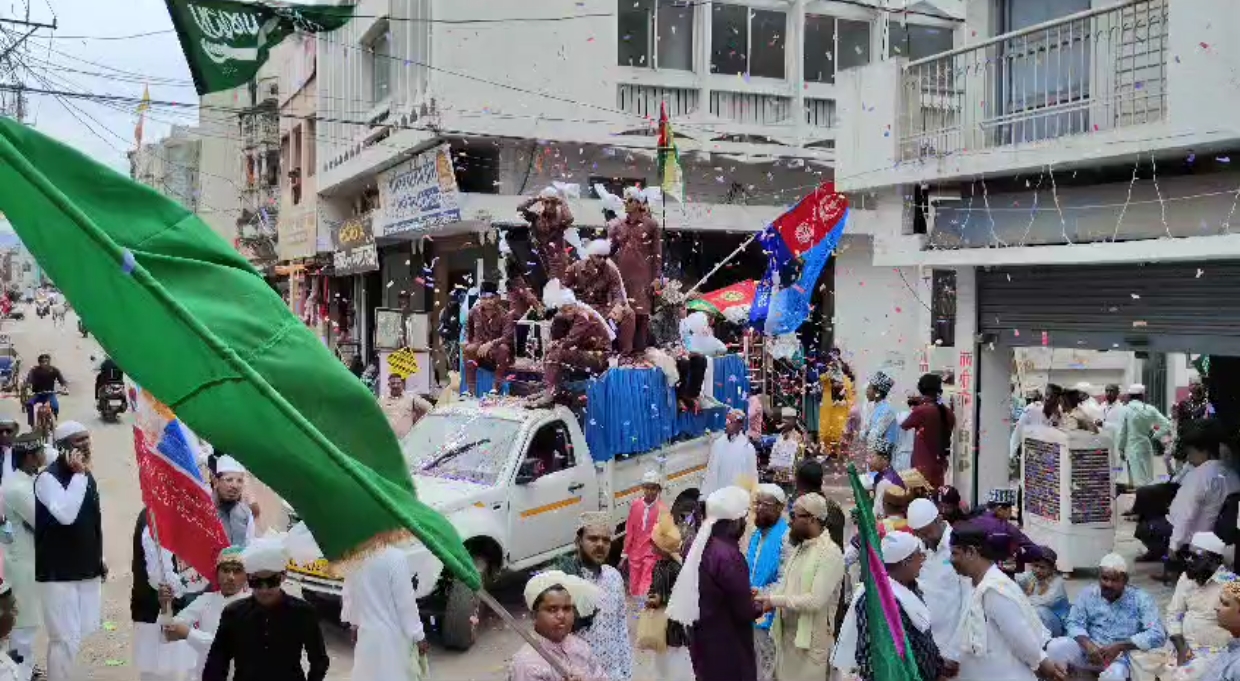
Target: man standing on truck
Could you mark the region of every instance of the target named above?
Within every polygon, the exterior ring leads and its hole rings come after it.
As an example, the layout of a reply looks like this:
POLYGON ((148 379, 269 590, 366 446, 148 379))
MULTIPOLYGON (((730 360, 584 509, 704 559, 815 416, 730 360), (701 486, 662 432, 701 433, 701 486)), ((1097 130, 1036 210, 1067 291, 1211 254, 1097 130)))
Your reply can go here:
POLYGON ((712 446, 702 491, 707 497, 716 490, 735 485, 744 487, 758 483, 758 476, 756 450, 744 431, 746 413, 738 409, 731 409, 727 415, 726 420, 725 433, 715 440, 712 446))
POLYGON ((579 620, 576 634, 589 644, 595 656, 610 675, 610 681, 628 681, 632 678, 633 646, 629 639, 627 620, 627 606, 623 577, 616 569, 606 564, 610 553, 613 535, 610 513, 603 511, 582 514, 575 542, 575 551, 560 561, 559 567, 564 573, 579 577, 596 586, 600 591, 596 604, 597 610, 591 622, 585 623, 579 620))
POLYGON ((562 198, 559 190, 552 186, 544 189, 536 196, 528 199, 518 206, 518 211, 530 224, 530 231, 537 244, 537 255, 542 267, 546 280, 563 279, 568 265, 567 244, 564 233, 572 226, 574 218, 567 204, 562 198), (533 210, 534 204, 539 204, 539 211, 533 210))
POLYGON ((564 282, 574 293, 580 302, 589 306, 616 326, 616 334, 621 343, 620 352, 630 353, 634 326, 634 313, 627 300, 626 291, 619 268, 609 258, 612 246, 608 239, 596 239, 587 244, 585 250, 587 258, 574 263, 568 268, 564 282), (631 346, 626 350, 624 346, 627 337, 631 346))
POLYGON ((615 248, 617 265, 623 275, 625 291, 634 316, 634 324, 622 328, 619 337, 620 352, 626 354, 643 353, 647 345, 654 297, 662 286, 662 262, 663 234, 661 226, 651 215, 646 191, 635 187, 628 187, 624 192, 625 216, 611 221, 608 226, 608 236, 615 248))
POLYGON ((505 334, 509 330, 508 311, 498 293, 497 283, 485 280, 480 286, 480 298, 477 304, 469 311, 466 324, 466 344, 463 350, 467 389, 470 394, 477 395, 477 371, 480 366, 494 370, 493 390, 497 392, 508 374, 512 355, 512 339, 505 334))

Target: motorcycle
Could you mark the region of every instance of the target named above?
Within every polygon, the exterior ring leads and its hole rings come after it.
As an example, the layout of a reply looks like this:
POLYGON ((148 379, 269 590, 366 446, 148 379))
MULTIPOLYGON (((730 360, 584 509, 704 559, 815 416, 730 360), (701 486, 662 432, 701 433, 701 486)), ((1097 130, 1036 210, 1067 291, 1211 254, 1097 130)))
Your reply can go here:
POLYGON ((123 382, 109 382, 101 386, 97 400, 97 409, 101 418, 105 421, 119 421, 119 415, 128 409, 127 399, 123 382))
POLYGON ((47 317, 50 312, 50 304, 46 302, 36 302, 36 312, 37 316, 41 319, 47 317))
POLYGON ((89 335, 89 333, 82 320, 80 318, 77 323, 78 329, 84 339, 89 335))

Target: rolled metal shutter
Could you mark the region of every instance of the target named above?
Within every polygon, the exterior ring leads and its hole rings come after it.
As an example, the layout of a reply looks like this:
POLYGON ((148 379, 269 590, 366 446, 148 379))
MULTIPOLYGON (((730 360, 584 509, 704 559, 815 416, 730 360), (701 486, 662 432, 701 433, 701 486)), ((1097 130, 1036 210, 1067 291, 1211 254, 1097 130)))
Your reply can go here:
POLYGON ((1240 355, 1240 260, 1195 263, 1006 267, 978 270, 978 327, 988 341, 1015 346, 1045 345, 1055 347, 1191 352, 1240 355))

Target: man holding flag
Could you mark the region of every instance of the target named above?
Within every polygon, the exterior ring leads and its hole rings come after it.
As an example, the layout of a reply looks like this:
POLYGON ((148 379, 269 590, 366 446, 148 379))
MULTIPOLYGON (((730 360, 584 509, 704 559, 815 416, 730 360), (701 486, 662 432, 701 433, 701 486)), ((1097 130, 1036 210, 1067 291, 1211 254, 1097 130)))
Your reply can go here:
POLYGON ((131 591, 130 611, 134 626, 134 663, 138 670, 140 681, 177 681, 183 673, 192 667, 192 653, 184 642, 171 642, 164 639, 160 619, 162 614, 171 615, 175 606, 183 605, 189 590, 177 571, 176 559, 172 553, 158 545, 150 528, 148 510, 144 508, 139 514, 135 528, 132 564, 133 583, 131 591))
POLYGON ((102 519, 98 487, 91 471, 90 432, 80 423, 68 421, 57 426, 53 438, 59 455, 36 479, 35 572, 41 591, 44 620, 49 637, 47 681, 73 681, 77 680, 76 659, 84 639, 99 629, 102 622, 102 580, 108 575, 103 555, 102 519))

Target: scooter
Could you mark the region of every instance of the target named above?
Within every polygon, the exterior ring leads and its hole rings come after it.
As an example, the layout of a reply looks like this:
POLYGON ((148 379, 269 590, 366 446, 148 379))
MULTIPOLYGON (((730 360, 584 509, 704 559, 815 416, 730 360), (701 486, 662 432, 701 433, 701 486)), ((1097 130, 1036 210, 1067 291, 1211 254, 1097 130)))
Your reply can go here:
POLYGON ((110 382, 101 386, 97 400, 97 409, 101 418, 105 421, 113 422, 119 420, 119 415, 128 409, 124 383, 110 382))
POLYGON ((36 302, 36 310, 37 316, 41 319, 47 317, 50 311, 50 304, 46 302, 36 302))

